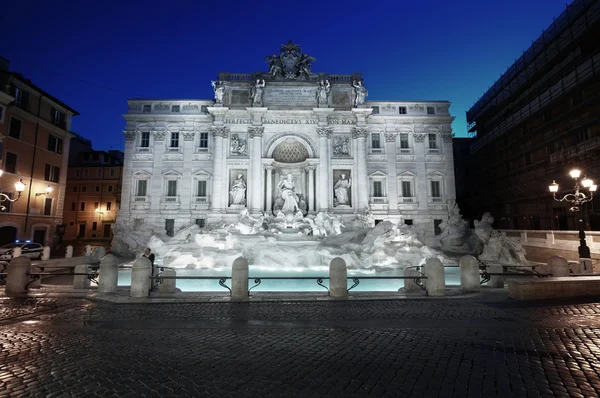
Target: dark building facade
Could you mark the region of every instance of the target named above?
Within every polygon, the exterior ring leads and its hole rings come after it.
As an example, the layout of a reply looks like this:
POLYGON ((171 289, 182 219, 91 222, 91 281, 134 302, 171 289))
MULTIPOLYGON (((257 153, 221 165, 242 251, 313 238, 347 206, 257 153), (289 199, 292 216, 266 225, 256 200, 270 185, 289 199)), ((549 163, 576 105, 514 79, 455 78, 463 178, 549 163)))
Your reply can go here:
MULTIPOLYGON (((569 212, 570 204, 554 201, 547 187, 554 180, 560 184, 559 195, 573 189, 574 182, 567 173, 577 167, 596 183, 600 182, 600 39, 600 0, 575 0, 565 10, 479 100, 467 113, 467 120, 472 137, 468 162, 456 165, 462 168, 456 175, 466 176, 466 183, 457 187, 457 198, 463 212, 478 217, 486 211, 492 213, 497 228, 573 230, 577 229, 578 213, 569 212)), ((600 201, 596 199, 584 205, 582 211, 590 229, 600 230, 600 201)))

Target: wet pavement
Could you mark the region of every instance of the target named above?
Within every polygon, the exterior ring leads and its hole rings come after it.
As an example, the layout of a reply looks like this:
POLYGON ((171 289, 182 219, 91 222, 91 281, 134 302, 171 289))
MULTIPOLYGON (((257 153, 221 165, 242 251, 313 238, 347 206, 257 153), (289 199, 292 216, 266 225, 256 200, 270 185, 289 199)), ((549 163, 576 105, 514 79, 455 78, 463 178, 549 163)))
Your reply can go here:
POLYGON ((114 303, 86 298, 46 297, 19 299, 0 297, 0 397, 53 397, 57 396, 108 397, 144 396, 151 397, 239 397, 300 396, 310 397, 391 396, 430 397, 533 396, 594 397, 600 392, 600 303, 585 301, 517 302, 506 299, 506 293, 489 291, 476 295, 436 299, 322 300, 318 301, 286 299, 244 302, 114 303))

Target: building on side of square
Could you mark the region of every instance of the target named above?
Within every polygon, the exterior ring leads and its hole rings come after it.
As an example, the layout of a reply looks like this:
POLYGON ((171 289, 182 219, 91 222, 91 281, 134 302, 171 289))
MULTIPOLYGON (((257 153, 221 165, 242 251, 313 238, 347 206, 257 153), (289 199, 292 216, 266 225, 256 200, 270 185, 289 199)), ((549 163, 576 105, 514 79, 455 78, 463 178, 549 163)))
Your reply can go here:
POLYGON ((215 100, 187 100, 133 99, 128 101, 129 111, 125 116, 125 151, 122 204, 117 221, 131 224, 141 218, 156 231, 169 234, 187 225, 236 221, 241 210, 248 209, 251 214, 275 215, 284 205, 285 186, 289 178, 293 181, 298 207, 307 215, 325 211, 349 220, 369 210, 376 221, 386 220, 424 226, 428 234, 433 235, 437 224, 447 218, 447 206, 455 201, 450 103, 446 101, 366 101, 367 92, 361 74, 337 75, 310 72, 310 64, 314 59, 303 54, 298 46, 290 42, 282 46, 280 55, 266 58, 270 63, 269 73, 237 74, 221 73, 213 84, 215 100))

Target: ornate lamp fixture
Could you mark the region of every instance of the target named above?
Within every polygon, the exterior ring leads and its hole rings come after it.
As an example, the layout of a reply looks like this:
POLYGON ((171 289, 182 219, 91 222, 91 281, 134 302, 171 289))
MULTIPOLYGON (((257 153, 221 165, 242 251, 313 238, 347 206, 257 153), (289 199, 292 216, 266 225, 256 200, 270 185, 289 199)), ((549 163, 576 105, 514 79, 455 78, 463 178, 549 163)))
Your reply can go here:
POLYGON ((581 178, 581 170, 577 169, 572 169, 569 174, 574 181, 575 181, 574 192, 566 194, 560 198, 556 196, 559 186, 554 180, 549 187, 550 192, 552 192, 555 200, 561 202, 567 202, 571 204, 570 211, 575 211, 580 212, 579 225, 579 236, 580 240, 579 253, 579 258, 590 258, 590 251, 586 244, 585 237, 585 227, 581 213, 581 205, 592 200, 593 198, 593 194, 597 188, 593 181, 585 176, 581 178))
MULTIPOLYGON (((14 184, 15 189, 17 192, 17 197, 13 199, 14 198, 12 198, 6 194, 2 193, 0 193, 0 203, 5 202, 10 202, 12 203, 18 201, 21 196, 25 188, 25 184, 23 182, 21 178, 19 181, 14 184)), ((5 211, 6 207, 2 205, 0 205, 0 211, 5 211)), ((3 173, 3 170, 0 169, 0 177, 3 173)))

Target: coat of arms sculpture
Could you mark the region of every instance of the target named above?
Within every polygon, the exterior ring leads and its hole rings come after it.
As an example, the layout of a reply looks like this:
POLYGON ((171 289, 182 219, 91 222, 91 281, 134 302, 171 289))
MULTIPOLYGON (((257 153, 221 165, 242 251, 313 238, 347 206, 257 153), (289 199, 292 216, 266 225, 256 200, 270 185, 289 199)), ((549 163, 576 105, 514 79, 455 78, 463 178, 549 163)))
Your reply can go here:
POLYGON ((317 61, 315 58, 302 53, 302 51, 299 45, 294 43, 291 40, 286 44, 281 45, 281 52, 278 57, 274 52, 272 56, 267 56, 264 61, 269 63, 269 75, 274 78, 281 77, 285 79, 290 79, 309 78, 311 75, 311 62, 317 61))

